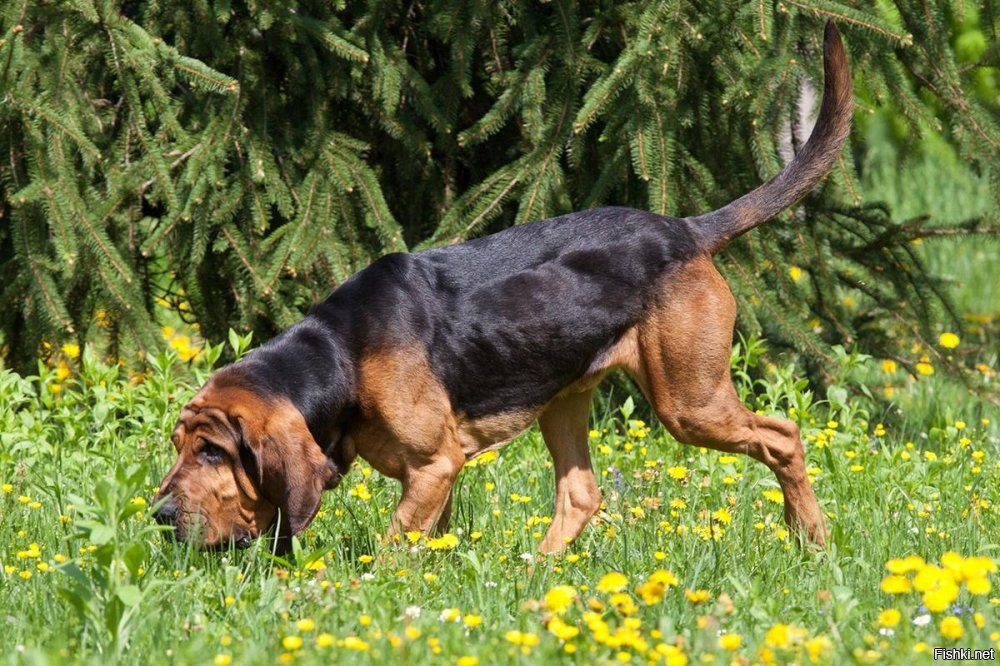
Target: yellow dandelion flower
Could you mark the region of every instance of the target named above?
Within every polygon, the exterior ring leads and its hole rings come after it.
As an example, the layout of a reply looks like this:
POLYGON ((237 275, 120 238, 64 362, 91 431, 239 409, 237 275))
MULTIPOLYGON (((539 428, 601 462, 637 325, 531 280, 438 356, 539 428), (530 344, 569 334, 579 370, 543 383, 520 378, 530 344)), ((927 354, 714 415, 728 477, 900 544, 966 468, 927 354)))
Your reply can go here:
POLYGON ((964 629, 960 620, 957 617, 949 616, 942 619, 939 625, 940 631, 943 637, 952 640, 957 640, 962 638, 964 634, 964 629))
POLYGON ((735 651, 740 647, 742 640, 741 635, 733 633, 723 633, 718 638, 718 644, 720 648, 729 651, 735 651))
POLYGON ((80 355, 80 345, 73 343, 66 343, 61 346, 62 352, 68 357, 72 359, 77 359, 80 355))
POLYGON ((931 612, 936 613, 942 612, 948 608, 959 596, 959 587, 953 582, 949 580, 941 580, 939 584, 923 593, 922 599, 924 604, 931 612))
POLYGON ((932 564, 928 564, 921 568, 916 574, 913 580, 913 585, 916 590, 920 592, 925 592, 933 589, 939 586, 946 580, 954 584, 954 579, 952 573, 932 564))
POLYGON ((938 343, 942 347, 949 349, 954 349, 960 344, 960 340, 959 336, 951 332, 944 332, 939 337, 938 343))
POLYGON ((694 590, 689 589, 685 591, 685 596, 690 603, 695 604, 700 604, 710 600, 710 595, 709 591, 704 589, 694 590))
POLYGON ((645 583, 637 586, 636 591, 645 604, 649 605, 660 602, 664 596, 667 589, 678 584, 678 580, 672 572, 662 569, 660 569, 651 574, 645 583))
POLYGON ((303 644, 302 638, 294 635, 284 636, 281 643, 283 648, 288 651, 292 651, 299 650, 303 644))
POLYGON ((804 645, 809 658, 810 662, 814 664, 822 662, 825 654, 832 646, 831 641, 825 636, 821 635, 806 641, 804 645))
POLYGON ((357 485, 348 492, 349 496, 356 497, 363 501, 369 501, 372 497, 372 496, 366 484, 362 483, 357 485))
POLYGON ((774 503, 778 503, 779 504, 783 503, 783 494, 781 490, 772 488, 762 491, 762 496, 766 499, 774 503))
POLYGON ((531 647, 536 645, 540 642, 540 638, 535 634, 528 632, 522 632, 518 630, 508 630, 504 636, 507 641, 516 645, 527 647, 531 647))
POLYGON ((547 629, 557 638, 563 641, 567 641, 579 635, 580 631, 577 627, 566 623, 560 617, 555 617, 547 624, 547 629))
POLYGON ((475 656, 467 655, 458 658, 457 663, 456 661, 457 666, 477 666, 480 662, 479 658, 475 656))
POLYGON ((902 594, 909 593, 912 589, 912 585, 909 579, 903 576, 893 574, 885 577, 880 584, 881 591, 890 594, 902 594))
POLYGON ((802 278, 803 272, 801 268, 792 264, 788 269, 788 273, 792 280, 797 282, 802 278))
POLYGON ((347 649, 358 651, 367 651, 369 648, 369 644, 356 636, 347 636, 343 642, 343 646, 347 649))
POLYGON ((793 645, 800 644, 808 633, 805 629, 791 625, 779 623, 771 627, 765 634, 765 644, 770 647, 780 649, 787 649, 793 645))
POLYGON ((544 599, 546 608, 548 611, 557 615, 562 615, 573 603, 577 596, 577 591, 575 587, 568 585, 560 585, 554 587, 547 592, 544 599))
POLYGON ((966 588, 971 595, 983 596, 988 594, 991 592, 992 586, 991 582, 986 577, 981 576, 971 578, 966 581, 966 588))
POLYGON ((622 591, 627 587, 628 583, 627 577, 620 573, 616 572, 611 572, 604 575, 598 582, 596 586, 597 591, 607 593, 614 593, 622 591))
POLYGON ((896 626, 899 624, 901 617, 900 611, 894 608, 891 608, 882 610, 880 613, 877 620, 879 626, 891 628, 896 626))
POLYGON ((614 606, 617 611, 623 615, 631 615, 638 611, 638 608, 630 595, 626 592, 619 592, 611 595, 609 598, 610 603, 614 606))
POLYGON ((315 642, 317 647, 323 648, 332 647, 335 643, 335 638, 332 634, 324 632, 316 636, 315 642))
POLYGON ((711 514, 712 518, 726 525, 730 524, 732 521, 732 516, 728 508, 723 507, 718 509, 711 514))
POLYGON ((459 543, 457 536, 450 533, 446 533, 440 537, 427 539, 426 543, 429 548, 434 551, 445 550, 453 550, 459 543))
POLYGON ((215 654, 213 661, 214 666, 229 666, 232 662, 232 656, 225 653, 215 654))
POLYGON ((60 360, 57 366, 56 371, 56 377, 58 382, 62 382, 69 377, 72 373, 71 368, 62 360, 60 360))

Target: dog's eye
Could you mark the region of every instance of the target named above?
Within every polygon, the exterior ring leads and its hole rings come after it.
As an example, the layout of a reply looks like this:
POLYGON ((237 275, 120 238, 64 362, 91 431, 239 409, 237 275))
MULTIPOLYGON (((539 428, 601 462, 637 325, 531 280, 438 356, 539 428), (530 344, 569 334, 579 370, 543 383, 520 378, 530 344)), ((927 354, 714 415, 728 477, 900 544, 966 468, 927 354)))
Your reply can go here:
POLYGON ((227 454, 220 446, 210 442, 206 442, 199 451, 199 455, 204 462, 213 465, 223 462, 227 454))

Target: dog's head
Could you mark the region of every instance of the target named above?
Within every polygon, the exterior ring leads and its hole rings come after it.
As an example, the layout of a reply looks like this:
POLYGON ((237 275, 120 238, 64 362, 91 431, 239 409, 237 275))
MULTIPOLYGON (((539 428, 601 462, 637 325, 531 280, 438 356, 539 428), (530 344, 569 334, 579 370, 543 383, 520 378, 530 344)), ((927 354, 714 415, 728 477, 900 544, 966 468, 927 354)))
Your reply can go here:
POLYGON ((250 389, 210 381, 182 410, 171 438, 179 456, 162 482, 155 502, 162 502, 155 514, 158 521, 173 526, 177 537, 208 547, 223 546, 231 542, 242 547, 277 524, 278 550, 286 550, 291 536, 299 533, 311 522, 319 507, 322 489, 335 486, 340 477, 313 438, 301 413, 286 398, 262 397, 250 389))

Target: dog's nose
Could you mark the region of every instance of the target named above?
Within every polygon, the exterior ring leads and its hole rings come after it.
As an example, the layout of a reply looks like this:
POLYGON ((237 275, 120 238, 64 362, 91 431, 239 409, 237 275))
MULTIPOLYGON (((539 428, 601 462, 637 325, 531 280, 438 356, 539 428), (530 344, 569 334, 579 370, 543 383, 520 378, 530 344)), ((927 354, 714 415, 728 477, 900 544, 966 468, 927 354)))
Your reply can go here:
POLYGON ((166 525, 175 525, 178 517, 179 511, 178 507, 172 499, 167 499, 154 513, 154 518, 158 523, 166 525))

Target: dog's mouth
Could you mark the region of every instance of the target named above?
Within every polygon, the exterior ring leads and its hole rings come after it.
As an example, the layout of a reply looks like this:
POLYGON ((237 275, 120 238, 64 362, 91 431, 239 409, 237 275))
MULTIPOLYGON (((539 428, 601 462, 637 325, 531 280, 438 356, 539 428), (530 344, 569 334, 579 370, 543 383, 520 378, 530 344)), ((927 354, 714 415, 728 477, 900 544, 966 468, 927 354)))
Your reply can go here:
POLYGON ((233 544, 238 549, 244 549, 250 547, 255 537, 248 533, 244 533, 240 534, 234 535, 233 544))
POLYGON ((259 536, 244 530, 237 530, 227 538, 223 538, 213 543, 202 543, 201 548, 206 551, 225 551, 231 548, 235 548, 241 550, 249 548, 259 536))
POLYGON ((183 520, 178 520, 175 524, 168 525, 173 529, 164 530, 164 537, 172 541, 179 542, 200 541, 200 547, 205 550, 214 551, 225 550, 232 546, 238 549, 248 549, 261 534, 271 531, 273 525, 261 533, 245 528, 237 528, 229 535, 208 543, 201 537, 202 533, 201 528, 204 523, 196 522, 191 527, 183 520))

